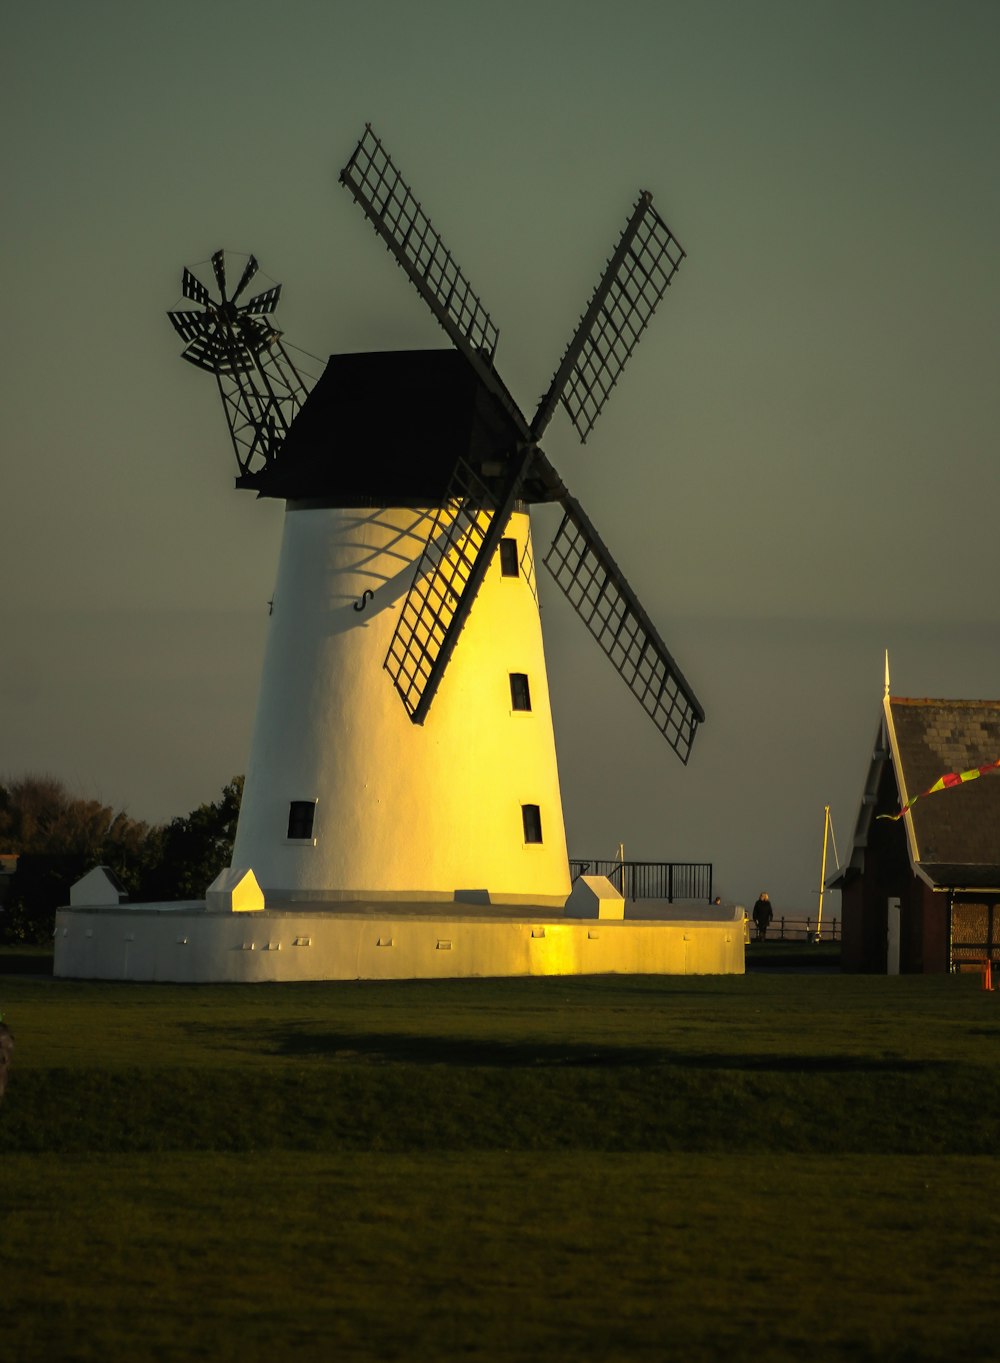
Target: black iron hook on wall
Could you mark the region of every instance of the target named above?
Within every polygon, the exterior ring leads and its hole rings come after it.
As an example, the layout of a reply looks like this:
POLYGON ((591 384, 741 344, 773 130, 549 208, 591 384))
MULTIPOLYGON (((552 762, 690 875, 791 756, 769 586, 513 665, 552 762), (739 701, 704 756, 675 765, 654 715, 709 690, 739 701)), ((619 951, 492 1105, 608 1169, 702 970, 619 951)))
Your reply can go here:
POLYGON ((353 603, 353 609, 360 612, 364 610, 367 603, 372 599, 374 594, 371 589, 365 589, 360 599, 353 603))

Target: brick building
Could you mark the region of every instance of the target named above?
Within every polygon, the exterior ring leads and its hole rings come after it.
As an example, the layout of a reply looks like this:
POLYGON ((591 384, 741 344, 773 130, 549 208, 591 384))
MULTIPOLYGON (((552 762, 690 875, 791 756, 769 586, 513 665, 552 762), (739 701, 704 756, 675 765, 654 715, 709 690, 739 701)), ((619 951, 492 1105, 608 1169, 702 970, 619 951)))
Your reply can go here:
POLYGON ((1000 964, 1000 770, 920 799, 898 822, 877 816, 893 813, 928 789, 946 773, 967 771, 1000 758, 1000 702, 903 698, 889 695, 887 687, 866 777, 849 860, 827 883, 842 892, 842 969, 854 972, 942 973, 989 954, 1000 964))

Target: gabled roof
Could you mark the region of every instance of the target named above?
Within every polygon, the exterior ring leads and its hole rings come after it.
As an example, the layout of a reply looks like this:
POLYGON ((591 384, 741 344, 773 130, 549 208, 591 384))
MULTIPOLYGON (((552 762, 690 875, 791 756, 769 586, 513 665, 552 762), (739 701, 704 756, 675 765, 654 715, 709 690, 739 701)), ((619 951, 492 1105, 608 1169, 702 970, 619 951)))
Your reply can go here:
POLYGON ((916 800, 946 773, 967 771, 1000 758, 1000 701, 976 701, 906 698, 886 695, 857 821, 851 859, 845 874, 862 872, 873 819, 881 813, 896 813, 908 800, 912 805, 903 819, 911 867, 917 875, 938 889, 971 889, 1000 888, 1000 770, 916 800), (899 798, 894 806, 887 805, 887 797, 899 798))
MULTIPOLYGON (((936 885, 1000 886, 1000 783, 992 773, 918 801, 905 817, 911 822, 914 859, 936 885)), ((1000 701, 976 701, 888 698, 898 760, 897 783, 911 802, 946 773, 967 771, 1000 757, 1000 701)))

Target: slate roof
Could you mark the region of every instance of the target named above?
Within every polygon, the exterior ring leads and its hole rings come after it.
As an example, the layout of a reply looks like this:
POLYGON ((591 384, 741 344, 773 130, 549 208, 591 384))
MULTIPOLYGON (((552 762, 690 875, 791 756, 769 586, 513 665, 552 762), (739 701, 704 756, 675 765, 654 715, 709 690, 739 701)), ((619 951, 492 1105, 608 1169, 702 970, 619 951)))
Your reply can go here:
MULTIPOLYGON (((935 885, 952 888, 1000 887, 1000 769, 977 779, 917 801, 910 812, 919 868, 935 885)), ((901 771, 896 772, 910 800, 930 788, 944 773, 965 771, 1000 758, 1000 701, 971 701, 890 697, 889 704, 901 771)))

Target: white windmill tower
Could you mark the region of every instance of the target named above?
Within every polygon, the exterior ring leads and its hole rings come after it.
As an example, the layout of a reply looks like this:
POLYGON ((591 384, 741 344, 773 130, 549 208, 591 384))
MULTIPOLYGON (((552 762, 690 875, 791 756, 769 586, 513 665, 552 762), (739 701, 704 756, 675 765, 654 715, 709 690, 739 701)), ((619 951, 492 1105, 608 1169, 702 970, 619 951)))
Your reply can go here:
POLYGON ((584 441, 685 253, 642 192, 545 396, 529 424, 493 367, 498 330, 369 126, 340 177, 450 338, 455 350, 334 355, 309 396, 273 329, 259 314, 274 310, 278 289, 236 307, 256 263, 252 261, 228 303, 221 252, 213 258, 221 304, 186 270, 183 291, 207 311, 170 314, 188 346, 184 357, 216 374, 241 468, 236 485, 287 502, 283 538, 233 865, 252 868, 270 906, 396 901, 562 906, 570 884, 528 512, 533 502, 560 501, 565 514, 544 563, 681 760, 685 762, 704 711, 579 503, 570 494, 537 443, 561 401, 584 441))

